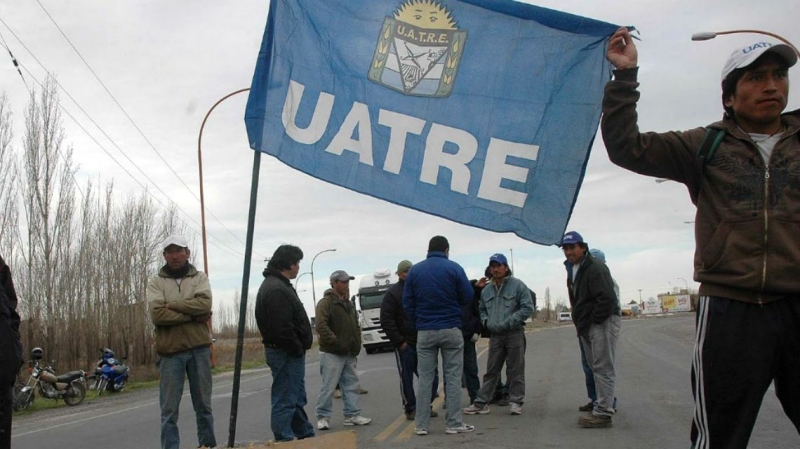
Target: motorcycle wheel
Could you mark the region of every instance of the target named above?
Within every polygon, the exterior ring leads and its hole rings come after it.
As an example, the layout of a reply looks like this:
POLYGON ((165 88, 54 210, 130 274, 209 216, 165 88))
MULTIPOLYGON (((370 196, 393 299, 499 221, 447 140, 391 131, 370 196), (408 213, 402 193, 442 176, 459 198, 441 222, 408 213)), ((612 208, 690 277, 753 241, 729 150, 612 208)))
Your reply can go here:
POLYGON ((33 401, 33 390, 22 392, 22 386, 18 385, 14 387, 14 394, 13 411, 21 411, 27 409, 33 401))
POLYGON ((86 388, 82 382, 73 381, 67 389, 66 395, 63 398, 66 404, 70 406, 74 406, 78 405, 82 403, 86 395, 86 388))

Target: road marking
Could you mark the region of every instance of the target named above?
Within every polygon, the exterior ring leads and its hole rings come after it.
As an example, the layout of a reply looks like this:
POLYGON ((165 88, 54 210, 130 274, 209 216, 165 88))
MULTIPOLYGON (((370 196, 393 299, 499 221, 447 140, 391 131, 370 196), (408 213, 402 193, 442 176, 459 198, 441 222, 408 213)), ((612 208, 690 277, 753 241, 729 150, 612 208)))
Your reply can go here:
POLYGON ((378 442, 382 442, 392 434, 406 419, 405 415, 401 415, 373 439, 378 442))
MULTIPOLYGON (((41 432, 56 429, 62 427, 81 423, 101 418, 103 418, 134 410, 159 404, 159 401, 153 401, 147 403, 118 410, 111 412, 104 412, 99 416, 96 415, 81 419, 53 425, 47 427, 20 433, 13 433, 11 438, 16 438, 41 432)), ((248 382, 254 380, 261 379, 269 375, 269 371, 266 374, 254 376, 246 379, 242 379, 241 382, 248 382)), ((214 385, 212 389, 220 388, 232 385, 233 381, 214 385)), ((190 393, 185 393, 181 398, 190 396, 190 393)))

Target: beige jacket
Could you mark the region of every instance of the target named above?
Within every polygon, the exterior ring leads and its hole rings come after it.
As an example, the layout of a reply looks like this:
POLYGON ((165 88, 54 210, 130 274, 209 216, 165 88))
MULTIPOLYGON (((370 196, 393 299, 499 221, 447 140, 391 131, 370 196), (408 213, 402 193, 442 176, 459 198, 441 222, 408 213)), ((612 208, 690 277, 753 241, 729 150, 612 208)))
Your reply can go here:
POLYGON ((207 323, 192 321, 191 316, 210 314, 212 307, 212 297, 210 285, 207 276, 190 264, 188 273, 181 279, 171 278, 162 267, 157 275, 150 279, 147 289, 147 298, 149 303, 151 319, 156 328, 156 350, 159 355, 167 355, 211 344, 211 336, 207 323))

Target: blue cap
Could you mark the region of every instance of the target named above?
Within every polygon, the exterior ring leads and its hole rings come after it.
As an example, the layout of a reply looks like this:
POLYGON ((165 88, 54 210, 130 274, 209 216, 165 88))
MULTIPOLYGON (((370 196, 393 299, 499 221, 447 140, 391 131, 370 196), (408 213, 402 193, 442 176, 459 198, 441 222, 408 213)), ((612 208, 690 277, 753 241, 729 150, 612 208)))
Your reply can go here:
POLYGON ((495 262, 500 264, 507 265, 508 265, 506 257, 502 254, 500 253, 496 253, 490 257, 490 259, 489 263, 495 262))
POLYGON ((562 240, 561 245, 574 244, 584 243, 583 237, 579 233, 574 231, 570 231, 565 234, 562 240))

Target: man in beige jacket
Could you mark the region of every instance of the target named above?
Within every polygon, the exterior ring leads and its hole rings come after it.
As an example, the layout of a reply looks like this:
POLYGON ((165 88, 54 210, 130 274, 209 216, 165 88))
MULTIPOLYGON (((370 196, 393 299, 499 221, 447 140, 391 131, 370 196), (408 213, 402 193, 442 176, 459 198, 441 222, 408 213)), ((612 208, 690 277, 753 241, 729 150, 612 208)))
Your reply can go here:
POLYGON ((179 408, 185 379, 188 375, 190 392, 196 416, 199 447, 216 448, 211 402, 212 384, 210 346, 212 342, 207 323, 210 319, 212 303, 211 291, 207 276, 187 261, 191 255, 186 238, 179 235, 171 235, 162 243, 163 253, 166 263, 148 283, 147 294, 152 322, 155 326, 157 361, 160 377, 161 449, 178 449, 180 445, 180 436, 177 425, 179 408))

